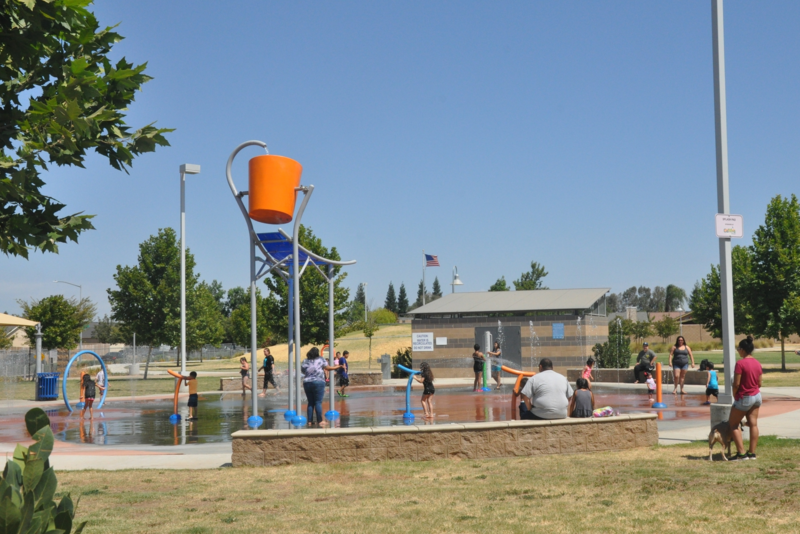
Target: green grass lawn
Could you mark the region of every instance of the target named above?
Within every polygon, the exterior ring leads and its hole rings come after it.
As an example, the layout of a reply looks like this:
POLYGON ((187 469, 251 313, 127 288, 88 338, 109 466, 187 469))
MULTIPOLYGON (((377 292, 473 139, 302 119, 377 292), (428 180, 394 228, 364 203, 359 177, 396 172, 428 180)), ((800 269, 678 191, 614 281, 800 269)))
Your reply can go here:
POLYGON ((678 532, 795 532, 800 521, 800 441, 762 437, 756 462, 707 462, 707 443, 600 453, 473 461, 398 462, 326 464, 192 471, 91 471, 58 473, 60 495, 81 496, 75 520, 89 520, 86 531, 94 534, 128 532, 204 534, 222 532, 227 534, 273 532, 350 533, 428 532, 559 533, 678 532))
MULTIPOLYGON (((148 380, 117 377, 112 376, 109 380, 109 391, 106 398, 119 397, 128 397, 133 394, 138 395, 166 394, 173 393, 175 385, 174 378, 168 377, 149 378, 148 380)), ((35 384, 29 380, 24 382, 0 382, 0 400, 35 400, 35 384)), ((220 377, 200 377, 198 379, 198 391, 219 391, 220 377)), ((67 391, 71 402, 77 402, 79 397, 79 380, 67 380, 67 391)), ((59 398, 61 398, 61 384, 59 380, 59 398)))

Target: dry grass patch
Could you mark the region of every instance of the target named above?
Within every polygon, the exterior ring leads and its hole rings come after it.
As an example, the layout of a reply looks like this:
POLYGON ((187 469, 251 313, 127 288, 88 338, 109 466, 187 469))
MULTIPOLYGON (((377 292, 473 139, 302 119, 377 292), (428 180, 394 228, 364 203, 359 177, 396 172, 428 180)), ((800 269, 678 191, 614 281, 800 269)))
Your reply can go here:
POLYGON ((78 517, 90 520, 90 533, 133 532, 167 533, 212 532, 241 533, 270 532, 579 532, 705 532, 711 531, 790 532, 800 521, 800 479, 797 475, 800 441, 763 438, 757 462, 708 462, 706 444, 652 448, 612 453, 472 461, 396 462, 290 466, 197 471, 59 472, 60 491, 82 496, 78 517))

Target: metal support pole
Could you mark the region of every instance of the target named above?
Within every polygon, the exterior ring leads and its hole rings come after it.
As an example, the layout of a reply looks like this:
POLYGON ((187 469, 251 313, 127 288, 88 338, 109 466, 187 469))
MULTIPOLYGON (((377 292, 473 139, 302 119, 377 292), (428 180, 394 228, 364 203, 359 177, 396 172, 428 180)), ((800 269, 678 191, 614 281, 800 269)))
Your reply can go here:
POLYGON ((250 263, 250 290, 251 312, 251 334, 250 338, 251 350, 251 396, 252 410, 251 415, 248 419, 248 425, 252 427, 259 427, 264 421, 258 414, 257 375, 257 309, 256 286, 256 267, 255 263, 256 251, 256 242, 251 238, 250 263))
POLYGON ((422 291, 422 304, 424 307, 425 303, 425 297, 426 289, 425 284, 426 260, 425 253, 423 249, 423 277, 422 282, 423 280, 422 291))
MULTIPOLYGON (((334 317, 335 313, 334 290, 334 265, 328 265, 329 312, 328 314, 329 322, 329 365, 334 367, 334 342, 335 330, 334 317)), ((329 394, 329 410, 325 413, 327 420, 335 420, 339 415, 335 408, 335 373, 330 381, 329 394)))
MULTIPOLYGON (((42 340, 41 323, 38 323, 36 327, 35 340, 35 349, 36 353, 35 356, 36 366, 35 365, 37 380, 38 382, 38 376, 42 371, 42 363, 41 359, 42 349, 42 340)), ((66 376, 63 378, 66 379, 66 376)))
POLYGON ((186 375, 186 271, 185 248, 185 173, 182 166, 180 174, 180 296, 180 351, 181 355, 180 362, 180 371, 181 375, 186 375))
MULTIPOLYGON (((718 213, 730 214, 728 166, 727 127, 725 77, 723 0, 712 0, 712 26, 715 110, 716 156, 718 213)), ((722 330, 725 384, 724 394, 719 396, 719 404, 731 404, 733 400, 732 391, 733 373, 735 361, 734 353, 735 333, 733 307, 732 262, 730 238, 719 238, 722 330)))
POLYGON ((293 336, 294 332, 293 328, 294 318, 293 312, 294 306, 294 296, 293 283, 291 278, 287 279, 288 291, 288 335, 287 339, 288 355, 288 411, 284 414, 286 419, 291 420, 296 414, 294 392, 295 388, 294 383, 293 351, 294 347, 293 336))
POLYGON ((292 239, 293 250, 292 263, 292 276, 294 308, 293 310, 294 322, 294 359, 296 376, 295 377, 297 415, 292 419, 292 423, 296 426, 306 423, 306 418, 301 415, 302 407, 301 397, 302 381, 300 357, 301 341, 300 282, 299 260, 299 229, 303 213, 313 191, 313 185, 310 186, 298 188, 304 193, 304 197, 299 208, 294 220, 293 234, 292 239))

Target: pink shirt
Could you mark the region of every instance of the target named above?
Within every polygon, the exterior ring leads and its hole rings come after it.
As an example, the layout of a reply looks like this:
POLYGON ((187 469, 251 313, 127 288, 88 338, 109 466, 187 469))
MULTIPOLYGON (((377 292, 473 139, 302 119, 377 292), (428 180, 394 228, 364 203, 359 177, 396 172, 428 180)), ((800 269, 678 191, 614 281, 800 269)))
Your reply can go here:
POLYGON ((735 396, 735 400, 739 400, 745 396, 753 396, 760 393, 759 380, 763 372, 762 367, 759 361, 752 357, 747 357, 736 362, 734 373, 736 375, 741 375, 740 385, 735 396))
POLYGON ((582 378, 587 379, 591 379, 592 368, 588 366, 585 366, 585 367, 582 374, 582 378))

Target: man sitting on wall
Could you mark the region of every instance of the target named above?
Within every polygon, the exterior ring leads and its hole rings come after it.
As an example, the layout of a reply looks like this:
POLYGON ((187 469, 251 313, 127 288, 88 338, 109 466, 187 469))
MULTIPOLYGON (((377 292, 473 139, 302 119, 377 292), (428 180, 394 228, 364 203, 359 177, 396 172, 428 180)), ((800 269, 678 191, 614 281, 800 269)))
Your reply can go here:
POLYGON ((658 356, 649 347, 648 342, 643 342, 643 349, 638 353, 636 366, 634 368, 635 383, 646 382, 642 374, 649 372, 658 356))
POLYGON ((521 392, 522 398, 531 415, 531 419, 545 420, 562 419, 567 418, 569 401, 574 393, 566 377, 553 371, 552 361, 547 357, 540 360, 538 374, 530 378, 521 392))

